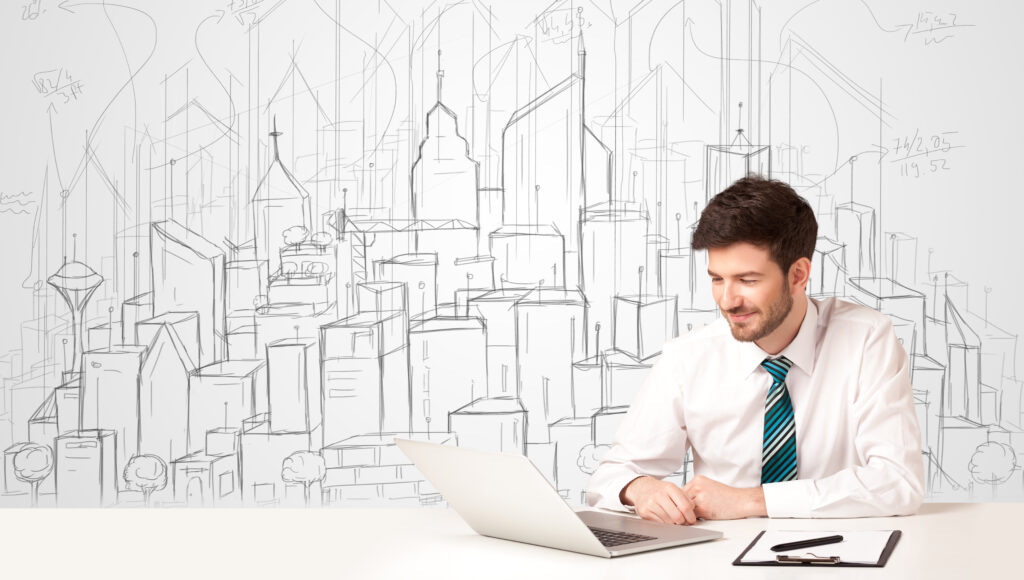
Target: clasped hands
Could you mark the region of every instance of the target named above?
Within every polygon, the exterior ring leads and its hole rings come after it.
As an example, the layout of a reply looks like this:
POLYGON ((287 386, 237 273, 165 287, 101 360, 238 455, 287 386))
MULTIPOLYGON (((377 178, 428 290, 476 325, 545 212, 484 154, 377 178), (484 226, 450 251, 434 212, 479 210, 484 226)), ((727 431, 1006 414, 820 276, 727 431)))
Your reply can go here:
POLYGON ((663 523, 686 525, 693 525, 697 519, 737 519, 754 516, 767 516, 762 487, 746 488, 735 488, 703 476, 697 476, 681 488, 672 483, 648 476, 641 476, 631 481, 620 493, 620 499, 624 505, 631 505, 635 507, 637 515, 645 519, 663 523))

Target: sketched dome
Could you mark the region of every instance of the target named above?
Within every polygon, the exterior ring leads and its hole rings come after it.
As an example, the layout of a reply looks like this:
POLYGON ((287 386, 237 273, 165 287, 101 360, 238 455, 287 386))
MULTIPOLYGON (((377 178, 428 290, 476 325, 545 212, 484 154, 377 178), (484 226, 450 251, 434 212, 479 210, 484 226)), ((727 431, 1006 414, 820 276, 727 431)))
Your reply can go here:
POLYGON ((87 290, 103 282, 103 278, 86 264, 76 261, 67 262, 55 273, 48 280, 51 284, 60 288, 71 290, 87 290))

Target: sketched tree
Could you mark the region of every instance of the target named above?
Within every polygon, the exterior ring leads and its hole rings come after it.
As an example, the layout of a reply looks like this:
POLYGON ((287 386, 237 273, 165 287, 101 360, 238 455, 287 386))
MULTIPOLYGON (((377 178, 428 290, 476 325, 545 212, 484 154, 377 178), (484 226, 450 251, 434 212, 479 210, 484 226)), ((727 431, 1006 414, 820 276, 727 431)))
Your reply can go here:
POLYGON ((140 489, 144 495, 145 506, 150 507, 152 494, 165 488, 167 483, 167 465, 159 456, 144 454, 133 456, 129 461, 122 475, 129 486, 140 489))
POLYGON ((284 243, 289 246, 298 245, 306 241, 306 240, 309 235, 309 231, 306 227, 297 225, 285 229, 282 233, 284 243))
POLYGON ((601 459, 610 449, 610 445, 601 445, 587 444, 581 448, 577 461, 577 465, 582 472, 588 475, 592 475, 596 469, 601 459))
POLYGON ((310 487, 315 483, 322 480, 326 474, 326 468, 324 460, 320 454, 309 451, 297 451, 283 460, 281 478, 287 483, 298 483, 303 485, 305 505, 309 506, 310 487))
POLYGON ((53 452, 49 446, 36 443, 24 443, 13 459, 14 476, 21 481, 31 485, 31 507, 38 507, 39 484, 50 474, 53 468, 53 452))
POLYGON ((998 485, 1007 481, 1017 467, 1016 455, 1012 447, 1001 443, 989 441, 977 447, 975 452, 972 456, 969 465, 969 470, 973 479, 978 483, 991 485, 994 494, 998 485))

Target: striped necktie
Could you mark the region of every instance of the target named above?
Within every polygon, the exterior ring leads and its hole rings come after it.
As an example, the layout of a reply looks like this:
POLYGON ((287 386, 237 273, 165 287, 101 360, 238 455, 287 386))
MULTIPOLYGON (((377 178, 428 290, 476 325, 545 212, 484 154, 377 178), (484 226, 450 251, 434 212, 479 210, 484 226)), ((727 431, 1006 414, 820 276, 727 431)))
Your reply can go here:
POLYGON ((795 480, 797 476, 796 435, 793 409, 785 381, 788 372, 792 365, 791 361, 783 356, 776 359, 766 358, 760 365, 772 375, 773 383, 767 395, 765 409, 761 480, 762 484, 775 482, 795 480))

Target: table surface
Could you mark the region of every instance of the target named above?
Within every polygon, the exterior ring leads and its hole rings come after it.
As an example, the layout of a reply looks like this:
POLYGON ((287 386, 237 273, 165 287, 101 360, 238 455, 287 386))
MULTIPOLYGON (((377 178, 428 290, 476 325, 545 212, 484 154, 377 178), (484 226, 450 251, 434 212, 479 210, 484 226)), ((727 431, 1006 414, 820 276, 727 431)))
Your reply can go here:
POLYGON ((0 510, 0 576, 8 578, 90 577, 119 578, 342 578, 346 579, 499 578, 833 578, 995 578, 1024 577, 1024 566, 1016 562, 1024 548, 1024 503, 925 504, 917 516, 834 520, 753 519, 702 523, 703 527, 723 531, 724 539, 610 559, 606 559, 478 536, 452 510, 443 508, 235 509, 110 509, 104 510, 14 509, 0 510), (821 568, 735 567, 730 564, 762 529, 789 530, 903 530, 903 536, 885 568, 821 568))

